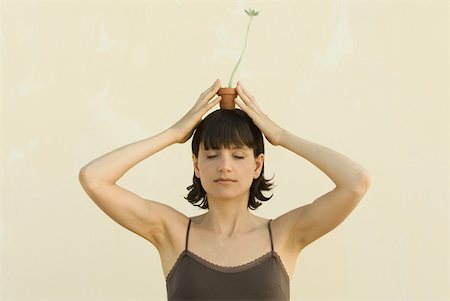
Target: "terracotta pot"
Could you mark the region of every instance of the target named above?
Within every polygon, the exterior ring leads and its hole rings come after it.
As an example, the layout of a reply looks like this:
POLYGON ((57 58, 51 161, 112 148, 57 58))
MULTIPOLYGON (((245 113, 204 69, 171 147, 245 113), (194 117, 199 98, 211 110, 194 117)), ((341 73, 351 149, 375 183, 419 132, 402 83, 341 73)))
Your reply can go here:
POLYGON ((235 100, 238 94, 235 88, 220 88, 218 92, 217 91, 217 95, 222 96, 222 98, 220 102, 220 108, 223 109, 227 110, 231 110, 235 109, 235 100))

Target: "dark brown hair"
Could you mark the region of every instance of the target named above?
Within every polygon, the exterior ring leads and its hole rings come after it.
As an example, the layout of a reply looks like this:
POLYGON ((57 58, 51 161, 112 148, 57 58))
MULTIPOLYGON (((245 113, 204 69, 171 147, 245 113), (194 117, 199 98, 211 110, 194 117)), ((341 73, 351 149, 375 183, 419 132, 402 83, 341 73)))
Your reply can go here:
MULTIPOLYGON (((255 158, 260 154, 264 154, 264 142, 262 133, 247 114, 241 110, 237 109, 231 110, 225 110, 219 109, 210 114, 196 127, 194 135, 192 139, 192 153, 198 158, 200 145, 203 144, 205 149, 215 149, 247 146, 253 150, 255 158)), ((271 180, 265 179, 264 174, 264 165, 263 165, 260 176, 254 180, 250 188, 250 193, 247 207, 253 210, 262 205, 261 201, 267 201, 273 196, 265 197, 262 192, 272 190, 272 185, 271 180)), ((204 209, 208 209, 208 200, 207 195, 201 184, 200 179, 196 177, 194 172, 193 180, 193 184, 187 187, 189 193, 185 198, 194 205, 204 209)))

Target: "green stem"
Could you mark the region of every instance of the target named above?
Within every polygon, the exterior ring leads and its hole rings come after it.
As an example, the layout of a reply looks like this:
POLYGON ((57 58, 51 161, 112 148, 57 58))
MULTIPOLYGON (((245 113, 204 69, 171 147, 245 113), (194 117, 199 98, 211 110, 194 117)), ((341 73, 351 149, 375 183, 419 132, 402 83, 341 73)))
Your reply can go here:
POLYGON ((244 48, 238 61, 232 73, 228 84, 228 88, 232 88, 232 83, 234 79, 235 75, 236 72, 238 68, 243 57, 243 55, 245 51, 247 46, 247 42, 248 36, 249 31, 252 20, 253 17, 250 17, 250 20, 247 29, 246 35, 244 48))

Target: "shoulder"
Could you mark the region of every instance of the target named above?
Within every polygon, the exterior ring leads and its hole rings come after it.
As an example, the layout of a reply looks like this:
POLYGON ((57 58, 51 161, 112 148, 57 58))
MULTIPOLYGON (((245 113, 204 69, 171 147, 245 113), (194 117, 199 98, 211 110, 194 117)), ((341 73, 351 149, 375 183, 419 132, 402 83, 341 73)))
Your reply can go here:
POLYGON ((195 223, 197 224, 201 223, 201 222, 207 213, 204 213, 199 215, 193 216, 187 218, 193 222, 191 223, 195 223))

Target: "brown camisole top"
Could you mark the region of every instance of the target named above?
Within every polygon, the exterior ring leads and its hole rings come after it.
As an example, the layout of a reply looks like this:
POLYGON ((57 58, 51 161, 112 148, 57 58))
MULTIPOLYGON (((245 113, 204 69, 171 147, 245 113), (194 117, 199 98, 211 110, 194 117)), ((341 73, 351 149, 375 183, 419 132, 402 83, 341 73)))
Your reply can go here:
POLYGON ((242 265, 230 267, 220 266, 212 263, 202 258, 188 250, 188 242, 191 220, 189 220, 186 236, 185 249, 181 254, 166 278, 167 297, 169 301, 182 300, 289 300, 290 296, 289 277, 278 254, 274 251, 273 244, 271 226, 271 219, 268 224, 271 246, 271 251, 252 261, 242 265))

